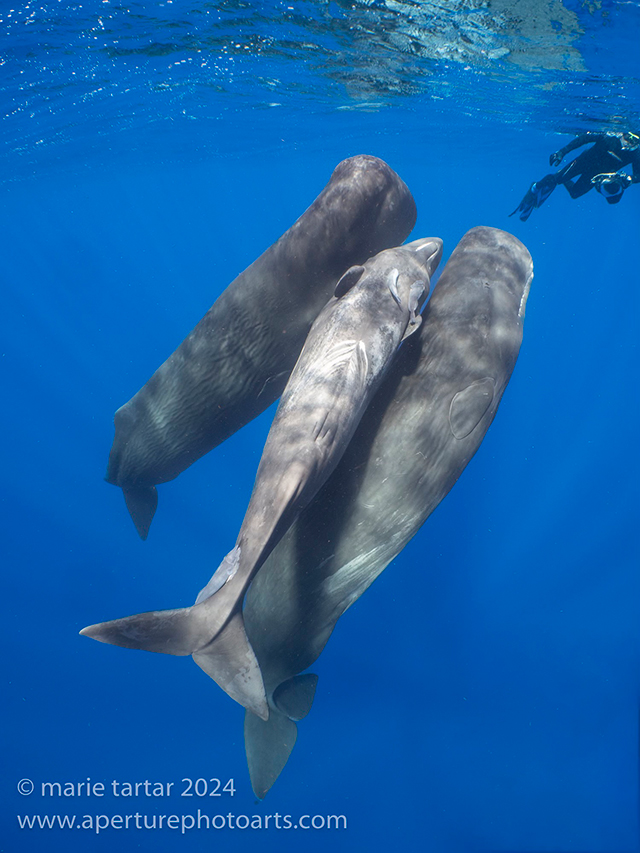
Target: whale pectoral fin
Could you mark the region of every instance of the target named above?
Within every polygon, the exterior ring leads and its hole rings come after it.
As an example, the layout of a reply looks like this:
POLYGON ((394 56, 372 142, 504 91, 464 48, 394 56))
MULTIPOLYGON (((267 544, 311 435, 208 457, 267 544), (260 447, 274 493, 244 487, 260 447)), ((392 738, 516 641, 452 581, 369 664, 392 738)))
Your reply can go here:
POLYGON ((410 313, 410 318, 404 333, 402 337, 401 342, 413 334, 422 324, 422 316, 417 312, 423 301, 425 295, 428 291, 428 284, 422 280, 417 280, 411 284, 408 304, 408 308, 410 313))
POLYGON ((127 508, 139 535, 142 540, 146 540, 157 506, 158 500, 157 490, 154 485, 149 487, 131 487, 123 488, 123 493, 127 508))
POLYGON ((297 725, 286 716, 273 712, 266 722, 247 710, 244 727, 245 749, 252 788, 258 798, 263 799, 280 774, 287 762, 297 739, 297 725))
POLYGON ((286 385, 290 375, 291 370, 286 370, 267 378, 257 396, 257 398, 261 398, 264 394, 265 398, 273 401, 280 397, 286 385))
MULTIPOLYGON (((334 399, 353 400, 361 400, 368 379, 369 369, 369 363, 365 343, 361 340, 356 340, 341 344, 331 356, 333 357, 332 371, 334 380, 334 399)), ((345 419, 343 409, 338 405, 332 405, 322 411, 315 423, 313 429, 313 438, 314 442, 330 444, 334 439, 345 419)))
POLYGON ((354 265, 347 270, 341 277, 335 287, 334 295, 336 298, 340 298, 346 294, 358 281, 364 272, 364 267, 360 265, 354 265))
POLYGON ((390 270, 387 276, 387 285, 390 292, 394 300, 399 307, 401 307, 401 300, 398 292, 397 285, 399 274, 398 269, 394 268, 390 270))
POLYGON ((87 626, 80 631, 81 635, 90 637, 101 642, 128 648, 182 656, 191 654, 203 643, 197 636, 196 626, 192 617, 192 607, 172 610, 153 611, 87 626))
POLYGON ((410 290, 408 307, 413 319, 422 301, 424 296, 428 289, 428 286, 426 282, 422 280, 418 280, 411 283, 410 290))
POLYGON ((269 713, 263 681, 258 661, 246 635, 242 613, 238 609, 210 644, 193 655, 194 662, 209 676, 232 698, 263 720, 268 720, 269 713))
POLYGON ((412 335, 415 332, 419 329, 422 323, 422 316, 419 314, 415 314, 409 321, 406 328, 401 341, 402 342, 412 335))
POLYGON ((305 673, 291 678, 281 683, 273 693, 273 702, 279 711, 293 721, 300 721, 309 713, 313 702, 319 676, 311 673, 305 673))
POLYGON ((452 399, 449 412, 449 422, 451 431, 454 437, 459 440, 467 437, 476 427, 492 403, 495 391, 495 382, 491 377, 486 378, 473 383, 457 393, 452 399))

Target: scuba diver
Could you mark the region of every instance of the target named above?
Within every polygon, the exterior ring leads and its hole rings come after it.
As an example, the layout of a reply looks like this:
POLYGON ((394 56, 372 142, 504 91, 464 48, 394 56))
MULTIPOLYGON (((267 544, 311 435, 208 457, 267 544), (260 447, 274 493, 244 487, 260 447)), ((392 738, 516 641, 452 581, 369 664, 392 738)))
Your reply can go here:
POLYGON ((609 204, 615 204, 619 202, 625 189, 632 183, 640 183, 640 135, 627 130, 627 132, 585 132, 557 151, 551 154, 549 160, 551 166, 559 166, 566 154, 585 145, 592 146, 555 173, 549 174, 532 184, 519 205, 509 216, 520 213, 520 221, 526 221, 534 208, 539 208, 559 183, 563 184, 573 199, 582 196, 594 187, 603 195, 609 204), (628 165, 632 165, 633 175, 617 171, 628 165))

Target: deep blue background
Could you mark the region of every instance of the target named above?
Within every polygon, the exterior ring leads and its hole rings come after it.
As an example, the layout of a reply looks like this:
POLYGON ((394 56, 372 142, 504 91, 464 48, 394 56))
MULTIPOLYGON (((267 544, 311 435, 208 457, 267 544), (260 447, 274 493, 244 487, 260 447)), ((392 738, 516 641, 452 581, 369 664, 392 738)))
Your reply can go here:
POLYGON ((639 850, 638 729, 640 650, 638 547, 638 244, 640 189, 632 187, 619 206, 609 206, 594 192, 573 203, 561 187, 525 225, 508 216, 532 180, 545 174, 548 155, 570 138, 497 118, 448 120, 425 104, 424 111, 397 107, 375 113, 313 112, 283 121, 276 110, 224 115, 217 125, 219 156, 189 156, 203 130, 197 122, 136 138, 129 158, 125 139, 80 163, 70 152, 1 186, 2 280, 2 493, 4 618, 0 621, 8 686, 3 703, 4 762, 0 851, 84 850, 298 850, 300 832, 103 832, 17 830, 16 814, 193 813, 198 807, 237 814, 345 814, 348 831, 304 833, 305 849, 465 851, 563 851, 605 853, 639 850), (316 700, 283 775, 261 804, 251 792, 244 760, 241 711, 189 660, 101 646, 77 635, 83 625, 140 611, 188 604, 235 541, 270 420, 265 415, 160 490, 159 508, 147 543, 139 541, 118 490, 102 481, 112 437, 112 416, 184 337, 226 285, 286 229, 322 189, 338 161, 357 152, 381 156, 408 182, 420 211, 413 237, 442 236, 447 258, 466 229, 481 224, 511 229, 530 248, 535 266, 521 355, 495 421, 462 479, 414 540, 340 623, 314 670, 321 675, 316 700), (234 799, 50 800, 38 796, 41 781, 168 781, 211 776, 236 779, 234 799), (37 784, 36 794, 21 798, 15 784, 25 776, 37 784))

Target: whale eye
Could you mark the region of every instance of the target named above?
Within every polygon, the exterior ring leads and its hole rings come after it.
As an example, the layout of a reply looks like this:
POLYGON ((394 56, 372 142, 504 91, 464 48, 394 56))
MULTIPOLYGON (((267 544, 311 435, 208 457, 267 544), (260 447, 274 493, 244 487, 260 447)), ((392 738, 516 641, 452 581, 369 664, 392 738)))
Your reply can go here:
POLYGON ((357 282, 364 272, 364 266, 357 265, 349 268, 342 276, 339 280, 334 291, 334 295, 336 298, 340 298, 346 294, 357 282))

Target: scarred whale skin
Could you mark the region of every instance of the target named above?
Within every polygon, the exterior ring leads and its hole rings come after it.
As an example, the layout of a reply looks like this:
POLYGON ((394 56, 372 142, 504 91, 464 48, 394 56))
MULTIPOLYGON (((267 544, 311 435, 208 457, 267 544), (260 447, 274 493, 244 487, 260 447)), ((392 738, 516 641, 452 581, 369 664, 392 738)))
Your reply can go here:
POLYGON ((286 387, 266 441, 249 504, 235 545, 191 607, 166 611, 154 611, 87 627, 82 633, 100 641, 131 648, 181 655, 192 654, 195 662, 233 698, 265 719, 269 715, 261 675, 243 627, 242 605, 246 589, 275 545, 335 469, 373 395, 379 386, 402 340, 418 330, 422 319, 418 312, 429 291, 430 279, 442 255, 442 240, 427 238, 379 253, 362 266, 350 267, 337 283, 334 294, 314 323, 286 387))
POLYGON ((247 595, 244 610, 245 628, 262 672, 270 713, 267 722, 248 711, 245 718, 245 744, 253 790, 262 799, 285 765, 297 738, 297 722, 311 709, 317 678, 311 673, 300 674, 318 658, 338 620, 413 537, 454 484, 478 448, 494 416, 516 362, 522 338, 524 310, 533 273, 532 259, 523 244, 509 233, 480 226, 468 232, 452 254, 425 309, 421 329, 404 344, 333 475, 279 543, 257 575, 247 595))
POLYGON ((122 488, 128 508, 140 536, 145 540, 157 505, 156 484, 168 482, 263 411, 280 396, 315 318, 332 294, 335 284, 348 267, 361 263, 382 250, 400 244, 412 230, 416 217, 415 203, 405 183, 384 161, 369 155, 357 155, 339 163, 325 189, 292 227, 229 285, 195 328, 141 389, 114 414, 115 432, 105 480, 122 488))

